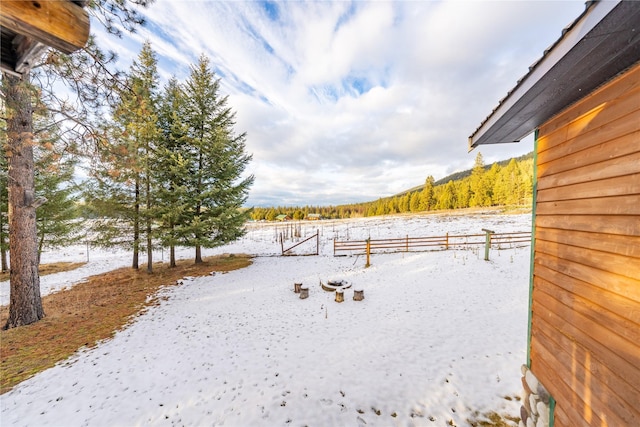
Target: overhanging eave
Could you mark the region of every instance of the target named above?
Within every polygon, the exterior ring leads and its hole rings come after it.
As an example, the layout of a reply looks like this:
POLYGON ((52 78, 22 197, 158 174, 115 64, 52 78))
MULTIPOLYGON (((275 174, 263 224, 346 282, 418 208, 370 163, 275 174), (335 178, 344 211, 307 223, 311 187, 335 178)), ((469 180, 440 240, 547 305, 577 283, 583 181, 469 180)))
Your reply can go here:
POLYGON ((602 1, 589 4, 583 14, 564 32, 562 36, 529 71, 507 95, 469 138, 469 150, 479 145, 518 142, 552 117, 640 60, 640 2, 630 1, 602 1))

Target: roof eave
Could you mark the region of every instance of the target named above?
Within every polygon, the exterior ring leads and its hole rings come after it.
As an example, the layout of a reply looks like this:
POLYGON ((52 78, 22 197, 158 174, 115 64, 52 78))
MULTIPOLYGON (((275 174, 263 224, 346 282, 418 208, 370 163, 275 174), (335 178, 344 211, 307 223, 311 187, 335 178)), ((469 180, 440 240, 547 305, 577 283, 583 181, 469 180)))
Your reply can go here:
POLYGON ((530 67, 528 74, 522 78, 469 138, 469 151, 479 145, 517 142, 532 132, 544 122, 636 62, 640 59, 640 4, 618 0, 588 3, 585 10, 563 33, 560 39, 546 51, 541 59, 530 67))

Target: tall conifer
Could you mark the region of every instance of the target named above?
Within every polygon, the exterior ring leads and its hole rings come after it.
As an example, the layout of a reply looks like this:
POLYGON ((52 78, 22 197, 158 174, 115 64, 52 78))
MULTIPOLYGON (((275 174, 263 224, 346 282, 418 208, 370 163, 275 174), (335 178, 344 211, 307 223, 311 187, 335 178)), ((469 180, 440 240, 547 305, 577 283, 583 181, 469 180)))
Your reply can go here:
POLYGON ((244 170, 252 156, 245 153, 246 133, 234 134, 235 115, 227 105, 227 97, 219 94, 220 82, 210 68, 208 58, 203 55, 195 66, 191 66, 191 73, 185 84, 185 121, 188 128, 188 135, 190 147, 189 159, 191 172, 188 185, 189 205, 185 212, 187 216, 181 227, 181 237, 185 245, 195 247, 195 263, 202 262, 201 247, 215 247, 236 239, 244 233, 243 225, 249 215, 240 209, 247 197, 249 188, 253 182, 253 176, 242 177, 244 170))

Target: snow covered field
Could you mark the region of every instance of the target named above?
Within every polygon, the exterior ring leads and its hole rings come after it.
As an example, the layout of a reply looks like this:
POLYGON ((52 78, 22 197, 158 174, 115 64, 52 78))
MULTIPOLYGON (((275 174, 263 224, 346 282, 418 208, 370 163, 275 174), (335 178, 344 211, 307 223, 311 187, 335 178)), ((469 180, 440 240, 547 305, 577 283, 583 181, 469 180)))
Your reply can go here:
MULTIPOLYGON (((494 411, 515 416, 519 415, 520 366, 526 359, 529 246, 491 252, 491 262, 483 261, 484 249, 372 255, 370 268, 364 268, 364 257, 333 257, 333 238, 351 239, 479 233, 483 227, 502 232, 530 230, 531 215, 480 214, 449 216, 440 215, 374 218, 302 224, 299 240, 320 231, 320 256, 280 257, 278 234, 293 225, 250 223, 248 235, 231 245, 206 251, 205 255, 242 252, 257 255, 250 268, 198 279, 164 290, 162 302, 137 318, 114 338, 30 379, 0 397, 2 425, 107 426, 155 425, 296 426, 465 426, 476 412, 494 411), (345 279, 364 291, 365 300, 354 302, 352 289, 345 290, 345 303, 335 303, 334 294, 321 290, 319 280, 345 279), (310 287, 309 298, 302 301, 293 291, 293 282, 301 282, 310 287)), ((71 285, 87 276, 130 264, 130 254, 91 249, 88 264, 77 271, 42 277, 43 294, 71 285)), ((57 260, 87 260, 86 247, 80 246, 45 255, 42 262, 57 260)), ((8 283, 1 283, 0 296, 3 305, 8 301, 8 283)), ((180 256, 191 257, 193 250, 183 250, 180 256)), ((301 245, 299 252, 312 252, 309 246, 301 245)))

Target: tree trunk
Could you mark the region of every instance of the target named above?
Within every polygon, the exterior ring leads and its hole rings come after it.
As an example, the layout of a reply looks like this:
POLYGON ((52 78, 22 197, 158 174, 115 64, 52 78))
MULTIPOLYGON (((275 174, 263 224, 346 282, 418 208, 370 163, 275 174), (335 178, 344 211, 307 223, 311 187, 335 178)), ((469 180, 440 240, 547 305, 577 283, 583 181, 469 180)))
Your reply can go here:
POLYGON ((152 242, 151 236, 150 225, 149 220, 147 220, 148 224, 147 225, 147 272, 152 274, 153 270, 153 263, 152 242))
POLYGON ((7 242, 5 230, 4 215, 3 213, 0 213, 0 252, 1 272, 8 272, 7 251, 7 242))
POLYGON ((24 75, 24 81, 17 77, 5 75, 5 88, 7 117, 7 142, 6 153, 8 161, 8 204, 10 237, 9 246, 11 263, 10 270, 10 297, 9 316, 4 329, 30 324, 36 322, 44 317, 40 291, 37 256, 37 236, 34 179, 33 134, 31 98, 27 84, 29 75, 24 75))
POLYGON ((153 270, 152 233, 151 215, 150 213, 151 207, 151 190, 150 179, 149 155, 150 150, 149 145, 147 141, 146 147, 145 162, 146 162, 145 185, 145 191, 146 207, 145 216, 146 228, 147 254, 147 272, 152 274, 153 270))
POLYGON ((170 247, 170 268, 175 268, 176 266, 175 248, 172 244, 170 247))
POLYGON ((134 230, 133 253, 132 268, 137 270, 139 267, 139 259, 140 237, 140 194, 139 181, 136 177, 135 187, 135 191, 134 224, 134 230))
POLYGON ((198 264, 203 263, 201 249, 201 245, 197 244, 195 248, 195 264, 198 264))

